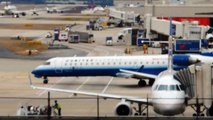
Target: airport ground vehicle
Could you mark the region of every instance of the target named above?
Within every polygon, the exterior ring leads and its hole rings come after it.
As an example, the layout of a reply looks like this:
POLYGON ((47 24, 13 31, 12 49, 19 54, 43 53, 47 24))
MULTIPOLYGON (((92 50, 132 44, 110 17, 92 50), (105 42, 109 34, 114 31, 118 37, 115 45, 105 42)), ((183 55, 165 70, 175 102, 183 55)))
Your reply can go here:
POLYGON ((62 30, 59 34, 59 41, 68 41, 68 32, 62 32, 62 30))
POLYGON ((79 43, 80 39, 80 36, 77 34, 71 34, 68 39, 68 42, 71 43, 79 43))
POLYGON ((105 40, 106 46, 112 46, 113 44, 113 39, 110 35, 109 37, 106 37, 106 42, 105 40))

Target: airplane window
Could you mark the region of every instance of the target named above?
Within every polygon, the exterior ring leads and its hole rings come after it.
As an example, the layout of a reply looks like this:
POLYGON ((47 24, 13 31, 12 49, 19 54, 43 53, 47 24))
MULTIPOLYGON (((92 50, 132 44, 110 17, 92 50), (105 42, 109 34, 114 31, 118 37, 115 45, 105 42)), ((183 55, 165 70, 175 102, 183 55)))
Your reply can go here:
POLYGON ((160 85, 158 88, 159 91, 167 91, 168 89, 168 85, 160 85))
POLYGON ((43 65, 50 65, 50 62, 44 62, 43 65))
POLYGON ((169 90, 173 91, 176 90, 176 85, 170 85, 169 88, 169 90))

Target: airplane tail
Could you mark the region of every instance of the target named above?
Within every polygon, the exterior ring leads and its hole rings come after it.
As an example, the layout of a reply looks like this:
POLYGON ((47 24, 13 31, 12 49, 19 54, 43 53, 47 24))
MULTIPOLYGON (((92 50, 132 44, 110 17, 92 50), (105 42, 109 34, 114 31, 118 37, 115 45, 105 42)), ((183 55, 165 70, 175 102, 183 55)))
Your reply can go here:
POLYGON ((172 17, 170 17, 170 33, 169 38, 168 42, 169 40, 168 53, 168 69, 171 73, 173 69, 173 58, 172 60, 173 55, 173 51, 172 38, 172 31, 173 33, 172 28, 172 17))

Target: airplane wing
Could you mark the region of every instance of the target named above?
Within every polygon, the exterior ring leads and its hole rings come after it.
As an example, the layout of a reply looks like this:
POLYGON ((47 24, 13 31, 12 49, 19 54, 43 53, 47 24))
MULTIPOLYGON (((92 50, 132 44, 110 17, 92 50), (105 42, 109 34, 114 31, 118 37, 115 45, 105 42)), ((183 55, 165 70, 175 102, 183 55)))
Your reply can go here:
POLYGON ((158 77, 155 75, 144 73, 138 72, 127 70, 120 69, 120 71, 127 74, 131 74, 131 75, 136 77, 139 78, 150 78, 155 79, 158 77))
POLYGON ((78 94, 90 96, 96 96, 104 98, 118 99, 132 102, 137 103, 147 104, 148 103, 150 105, 152 105, 152 100, 150 99, 144 99, 137 97, 126 96, 118 95, 108 94, 100 93, 88 92, 84 91, 70 90, 63 89, 51 88, 44 87, 34 86, 32 83, 30 76, 29 75, 30 87, 34 88, 32 89, 37 89, 49 91, 61 92, 66 93, 78 94))

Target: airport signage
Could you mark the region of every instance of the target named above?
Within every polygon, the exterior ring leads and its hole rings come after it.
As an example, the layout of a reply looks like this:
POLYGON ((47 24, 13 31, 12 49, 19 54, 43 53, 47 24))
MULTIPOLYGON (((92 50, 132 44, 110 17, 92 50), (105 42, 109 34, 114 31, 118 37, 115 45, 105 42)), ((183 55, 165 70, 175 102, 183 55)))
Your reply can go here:
POLYGON ((201 40, 195 40, 181 39, 177 39, 175 42, 175 52, 200 52, 201 50, 201 40))

